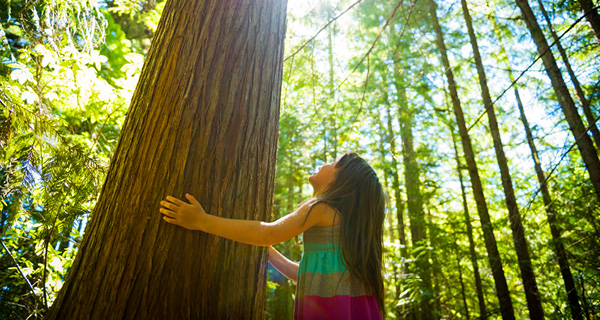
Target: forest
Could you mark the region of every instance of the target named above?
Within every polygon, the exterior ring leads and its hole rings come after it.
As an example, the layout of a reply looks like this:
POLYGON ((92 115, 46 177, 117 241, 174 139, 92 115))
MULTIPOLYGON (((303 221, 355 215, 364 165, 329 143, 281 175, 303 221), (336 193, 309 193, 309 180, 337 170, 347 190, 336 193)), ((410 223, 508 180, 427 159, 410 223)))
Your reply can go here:
MULTIPOLYGON (((375 168, 387 195, 384 242, 385 319, 600 319, 600 311, 600 33, 600 5, 592 0, 269 0, 261 1, 237 0, 0 0, 0 319, 146 319, 168 314, 174 319, 293 319, 295 285, 267 263, 265 248, 245 245, 160 224, 158 202, 166 193, 195 193, 218 215, 270 222, 295 210, 298 204, 314 195, 307 177, 345 152, 357 152, 375 168), (209 149, 215 140, 221 147, 209 149)), ((274 247, 292 260, 299 261, 302 254, 301 235, 274 247)))

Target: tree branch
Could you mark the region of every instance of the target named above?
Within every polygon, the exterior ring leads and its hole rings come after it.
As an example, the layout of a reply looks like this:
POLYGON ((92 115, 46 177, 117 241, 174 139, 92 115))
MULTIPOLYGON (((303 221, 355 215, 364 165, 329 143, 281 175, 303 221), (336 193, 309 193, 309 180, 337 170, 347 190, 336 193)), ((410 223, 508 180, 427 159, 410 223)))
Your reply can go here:
POLYGON ((525 73, 544 55, 564 36, 591 12, 599 8, 600 6, 596 6, 590 11, 579 18, 568 27, 555 41, 551 43, 545 51, 541 54, 523 71, 519 75, 491 104, 487 107, 484 110, 474 122, 468 127, 467 131, 468 133, 495 104, 508 90, 512 88, 525 73))
POLYGON ((311 42, 324 30, 330 25, 347 12, 362 1, 363 0, 358 0, 337 16, 330 21, 324 26, 312 37, 307 41, 298 49, 293 53, 284 59, 283 62, 284 62, 291 58, 301 51, 306 45, 311 42))
POLYGON ((32 286, 30 282, 24 274, 20 268, 17 262, 8 249, 5 245, 1 238, 0 239, 0 243, 11 259, 22 277, 26 282, 37 303, 41 303, 32 286))

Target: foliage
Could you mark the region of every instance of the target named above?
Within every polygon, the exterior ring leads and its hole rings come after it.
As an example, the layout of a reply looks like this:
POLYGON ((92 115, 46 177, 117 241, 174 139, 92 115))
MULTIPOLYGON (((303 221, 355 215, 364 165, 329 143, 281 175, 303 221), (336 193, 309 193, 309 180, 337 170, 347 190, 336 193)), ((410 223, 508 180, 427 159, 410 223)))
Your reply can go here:
POLYGON ((0 208, 2 212, 1 235, 8 252, 3 250, 0 299, 4 306, 0 311, 0 317, 16 319, 41 316, 52 302, 75 255, 85 224, 98 195, 110 157, 118 139, 120 127, 143 60, 141 55, 133 53, 128 42, 122 33, 111 32, 112 49, 119 54, 119 59, 109 60, 96 48, 103 47, 104 35, 110 15, 96 4, 84 2, 52 2, 32 6, 28 3, 13 3, 19 11, 20 18, 12 17, 14 26, 2 34, 2 69, 0 91, 2 106, 0 117, 0 208), (33 294, 10 257, 14 258, 33 287, 33 294), (15 36, 11 31, 18 30, 19 41, 8 41, 7 37, 15 36), (117 69, 116 76, 107 71, 117 69), (35 17, 27 22, 26 17, 35 17))

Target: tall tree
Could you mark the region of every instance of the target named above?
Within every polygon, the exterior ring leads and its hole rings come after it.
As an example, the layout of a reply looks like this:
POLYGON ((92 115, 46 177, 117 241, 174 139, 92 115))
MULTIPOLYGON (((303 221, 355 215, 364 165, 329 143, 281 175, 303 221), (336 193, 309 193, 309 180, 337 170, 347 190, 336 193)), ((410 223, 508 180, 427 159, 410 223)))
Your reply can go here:
POLYGON ((396 145, 396 138, 394 129, 392 123, 391 107, 387 104, 386 109, 386 120, 388 136, 388 141, 390 145, 391 160, 392 186, 394 193, 396 215, 398 222, 398 230, 400 243, 405 249, 406 245, 406 241, 404 217, 404 205, 402 198, 400 187, 400 181, 398 171, 398 163, 396 159, 398 155, 396 145))
POLYGON ((539 182, 543 200, 547 215, 552 236, 554 249, 560 269, 568 299, 572 317, 576 320, 583 320, 583 314, 580 306, 579 299, 565 249, 562 240, 562 231, 557 221, 558 214, 549 192, 546 176, 543 172, 531 131, 518 90, 515 87, 515 94, 520 113, 521 120, 523 124, 532 156, 537 177, 539 182))
POLYGON ((434 0, 428 0, 428 7, 436 37, 436 42, 448 82, 448 86, 453 109, 455 116, 471 181, 471 184, 481 223, 489 261, 494 279, 502 317, 504 320, 515 319, 513 307, 507 283, 492 226, 480 176, 478 171, 470 138, 468 133, 453 74, 449 61, 442 31, 437 15, 437 6, 434 0))
POLYGON ((498 165, 500 169, 501 179, 505 195, 505 200, 508 212, 516 252, 522 280, 525 292, 529 314, 532 319, 544 319, 544 313, 532 263, 524 227, 521 218, 505 153, 494 108, 489 91, 487 80, 480 53, 469 10, 467 5, 466 0, 461 0, 461 4, 470 40, 474 55, 482 97, 489 123, 498 165))
POLYGON ((526 22, 527 26, 536 45, 538 53, 541 57, 547 73, 550 79, 556 95, 574 138, 576 144, 579 150, 593 186, 599 199, 600 199, 600 161, 596 150, 579 115, 572 98, 565 83, 559 68, 547 42, 545 37, 527 0, 515 0, 526 22))
MULTIPOLYGON (((562 231, 557 221, 558 212, 555 207, 555 204, 551 197, 549 190, 546 176, 541 166, 541 163, 530 126, 526 116, 524 108, 518 88, 514 85, 513 89, 528 143, 534 164, 535 169, 547 215, 553 241, 554 250, 563 280, 568 299, 572 317, 576 320, 584 320, 576 287, 562 239, 562 231)), ((514 77, 510 63, 502 39, 502 37, 498 36, 500 52, 507 56, 504 60, 507 68, 510 81, 514 83, 514 77)), ((491 16, 491 20, 495 33, 500 29, 497 25, 495 17, 491 16)))
MULTIPOLYGON (((421 192, 421 183, 420 174, 413 143, 413 138, 412 129, 415 110, 409 105, 405 85, 400 74, 395 72, 395 83, 398 93, 398 114, 400 126, 400 136, 402 144, 402 154, 404 169, 404 174, 407 198, 407 206, 410 223, 411 239, 413 249, 418 248, 422 251, 427 245, 427 239, 426 228, 427 224, 423 207, 423 198, 421 192)), ((421 298, 419 312, 422 320, 434 319, 434 313, 432 301, 433 291, 431 268, 428 254, 415 254, 415 268, 421 279, 422 283, 422 290, 425 294, 421 298)))
POLYGON ((286 7, 286 0, 255 1, 237 0, 192 2, 179 0, 170 0, 165 8, 134 94, 129 112, 99 200, 94 210, 76 259, 47 319, 197 318, 220 319, 261 318, 264 314, 266 271, 266 251, 261 248, 240 244, 199 232, 188 231, 162 222, 157 203, 168 194, 181 197, 185 192, 196 195, 210 213, 226 217, 267 220, 271 211, 274 182, 286 7))
POLYGON ((600 131, 596 124, 596 120, 593 114, 588 100, 585 95, 578 79, 573 70, 567 54, 560 41, 560 39, 554 29, 547 12, 543 4, 542 0, 538 0, 538 3, 543 16, 547 24, 557 49, 560 54, 570 79, 575 89, 577 97, 581 104, 583 110, 595 143, 597 148, 600 148, 600 131))
POLYGON ((457 165, 457 169, 461 190, 461 195, 463 206, 464 219, 469 243, 469 255, 473 269, 480 314, 479 319, 483 320, 487 320, 487 311, 483 291, 481 278, 478 263, 473 234, 473 230, 469 211, 464 182, 463 174, 462 172, 463 168, 456 143, 455 135, 452 124, 449 124, 451 131, 451 135, 453 144, 453 148, 457 165))

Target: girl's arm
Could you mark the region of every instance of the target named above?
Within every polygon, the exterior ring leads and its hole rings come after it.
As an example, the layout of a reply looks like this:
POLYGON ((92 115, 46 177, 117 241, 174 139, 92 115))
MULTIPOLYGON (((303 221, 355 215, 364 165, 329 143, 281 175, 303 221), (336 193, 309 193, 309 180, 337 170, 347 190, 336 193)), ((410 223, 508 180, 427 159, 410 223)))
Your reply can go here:
POLYGON ((190 204, 170 196, 167 197, 167 201, 161 201, 161 213, 165 215, 163 219, 168 222, 192 230, 198 230, 239 242, 260 246, 268 246, 279 243, 292 238, 319 223, 327 206, 323 204, 316 205, 306 219, 312 201, 306 201, 295 211, 273 222, 266 222, 251 220, 229 219, 207 214, 199 203, 193 196, 185 194, 190 204))
POLYGON ((269 247, 269 252, 268 261, 282 274, 287 278, 297 283, 297 279, 299 264, 288 259, 272 247, 269 247))

